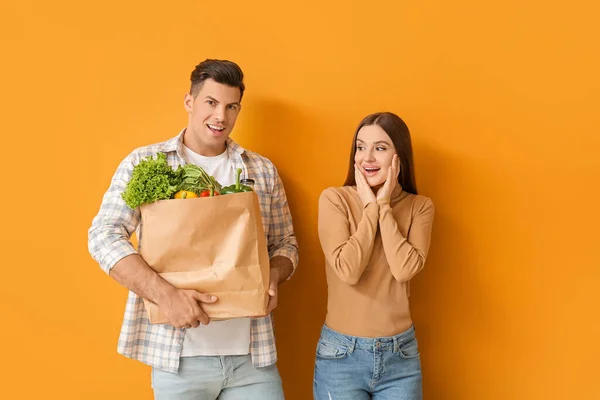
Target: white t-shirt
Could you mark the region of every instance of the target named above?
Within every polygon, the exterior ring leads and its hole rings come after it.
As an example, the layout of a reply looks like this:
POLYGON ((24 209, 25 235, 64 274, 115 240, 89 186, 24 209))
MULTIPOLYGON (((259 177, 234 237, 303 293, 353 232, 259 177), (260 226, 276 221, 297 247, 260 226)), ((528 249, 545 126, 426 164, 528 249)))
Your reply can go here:
MULTIPOLYGON (((181 357, 197 356, 238 355, 248 354, 250 350, 250 318, 237 318, 223 321, 212 321, 207 325, 201 325, 196 328, 186 329, 181 357)), ((235 183, 235 169, 228 156, 227 151, 215 157, 208 157, 202 156, 183 146, 184 155, 187 162, 200 166, 210 175, 214 177, 222 186, 227 186, 235 183)))

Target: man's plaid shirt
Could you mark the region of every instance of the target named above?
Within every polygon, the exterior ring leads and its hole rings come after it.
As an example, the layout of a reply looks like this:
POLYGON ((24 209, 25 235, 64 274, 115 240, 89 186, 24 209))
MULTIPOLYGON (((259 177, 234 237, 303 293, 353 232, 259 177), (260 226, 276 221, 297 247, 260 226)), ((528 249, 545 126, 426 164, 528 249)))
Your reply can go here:
MULTIPOLYGON (((165 142, 136 149, 125 158, 118 167, 104 196, 98 215, 94 218, 89 232, 88 243, 90 253, 105 272, 109 273, 115 264, 126 256, 138 253, 130 241, 131 235, 137 230, 139 234, 140 216, 139 209, 133 210, 126 205, 121 196, 132 174, 134 166, 147 156, 154 156, 159 152, 165 153, 169 163, 173 168, 186 163, 182 151, 184 130, 179 135, 165 142)), ((266 158, 242 148, 229 138, 227 144, 227 151, 234 168, 243 168, 242 177, 255 179, 255 190, 259 198, 263 224, 270 258, 280 255, 291 260, 295 271, 298 261, 298 249, 285 192, 275 166, 266 158)), ((141 297, 130 291, 126 305, 123 323, 118 343, 118 353, 165 371, 177 372, 185 331, 166 324, 150 324, 141 297)), ((251 355, 254 367, 269 366, 277 361, 277 354, 271 316, 260 318, 253 318, 251 322, 251 355)))

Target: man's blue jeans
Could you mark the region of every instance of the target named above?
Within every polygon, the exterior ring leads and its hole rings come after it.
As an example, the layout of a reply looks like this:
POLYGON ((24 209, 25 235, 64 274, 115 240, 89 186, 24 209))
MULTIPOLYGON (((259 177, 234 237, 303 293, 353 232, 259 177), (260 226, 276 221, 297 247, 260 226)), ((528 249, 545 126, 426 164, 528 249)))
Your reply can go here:
POLYGON ((276 365, 262 368, 253 368, 250 355, 244 356, 216 356, 182 357, 178 373, 173 373, 152 369, 152 384, 156 400, 253 400, 283 400, 284 396, 280 376, 276 365))
POLYGON ((422 400, 422 379, 420 357, 414 327, 393 337, 371 338, 363 338, 344 335, 324 326, 317 347, 313 387, 314 399, 319 400, 422 400))

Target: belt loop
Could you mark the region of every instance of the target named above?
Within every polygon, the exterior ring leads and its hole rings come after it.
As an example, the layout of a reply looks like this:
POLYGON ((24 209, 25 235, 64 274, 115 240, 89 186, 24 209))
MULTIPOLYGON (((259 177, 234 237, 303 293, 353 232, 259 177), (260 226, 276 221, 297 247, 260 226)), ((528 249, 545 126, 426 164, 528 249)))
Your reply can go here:
POLYGON ((393 338, 393 353, 398 353, 400 345, 400 344, 397 337, 395 335, 393 338))
POLYGON ((354 352, 356 344, 356 339, 354 336, 351 340, 351 343, 349 349, 349 353, 352 354, 354 352))

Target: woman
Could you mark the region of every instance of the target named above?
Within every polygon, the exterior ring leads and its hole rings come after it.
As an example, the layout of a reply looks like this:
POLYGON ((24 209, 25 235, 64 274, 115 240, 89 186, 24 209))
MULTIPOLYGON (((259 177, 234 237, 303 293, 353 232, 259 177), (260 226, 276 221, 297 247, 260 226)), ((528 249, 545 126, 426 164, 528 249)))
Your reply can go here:
POLYGON ((378 113, 367 116, 359 125, 354 135, 348 175, 343 187, 325 189, 320 198, 318 228, 321 245, 325 256, 328 287, 328 305, 326 319, 317 348, 314 381, 314 395, 316 399, 378 399, 413 400, 422 399, 422 379, 419 352, 409 309, 409 281, 423 268, 429 248, 435 206, 429 198, 418 195, 415 184, 411 139, 407 125, 393 113, 378 113))

